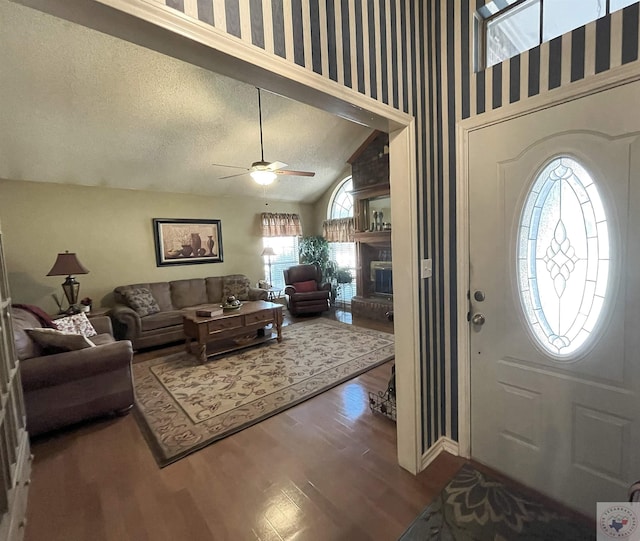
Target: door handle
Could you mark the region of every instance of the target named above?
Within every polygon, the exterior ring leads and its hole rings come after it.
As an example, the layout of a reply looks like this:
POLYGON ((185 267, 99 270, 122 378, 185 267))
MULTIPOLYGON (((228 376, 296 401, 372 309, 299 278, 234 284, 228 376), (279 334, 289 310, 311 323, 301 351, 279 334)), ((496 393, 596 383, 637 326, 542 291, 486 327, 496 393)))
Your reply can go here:
POLYGON ((485 316, 481 313, 477 313, 472 316, 471 321, 474 325, 482 326, 485 322, 485 316))

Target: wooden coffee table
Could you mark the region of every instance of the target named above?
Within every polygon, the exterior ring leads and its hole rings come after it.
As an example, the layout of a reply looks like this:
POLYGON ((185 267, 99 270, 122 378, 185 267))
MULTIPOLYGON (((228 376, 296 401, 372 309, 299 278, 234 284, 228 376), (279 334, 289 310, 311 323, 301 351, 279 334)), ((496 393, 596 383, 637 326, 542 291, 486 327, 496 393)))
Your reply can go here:
POLYGON ((266 301, 245 301, 239 309, 226 311, 221 315, 210 317, 198 317, 195 310, 189 311, 183 316, 183 324, 186 341, 185 345, 187 352, 196 355, 201 363, 205 363, 209 357, 259 344, 275 338, 278 342, 282 342, 283 305, 266 301), (192 339, 196 341, 198 347, 194 353, 191 343, 192 339), (264 328, 272 324, 272 330, 264 328))

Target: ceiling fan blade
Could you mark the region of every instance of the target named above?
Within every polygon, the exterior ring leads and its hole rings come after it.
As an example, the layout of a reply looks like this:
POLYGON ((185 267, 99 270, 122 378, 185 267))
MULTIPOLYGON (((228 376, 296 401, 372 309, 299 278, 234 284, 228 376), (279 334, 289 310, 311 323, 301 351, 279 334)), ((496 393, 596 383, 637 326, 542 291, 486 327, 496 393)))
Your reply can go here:
POLYGON ((218 167, 224 167, 229 168, 242 169, 246 171, 249 171, 249 169, 245 167, 236 166, 223 164, 214 163, 211 165, 218 167))
POLYGON ((275 170, 277 171, 273 171, 278 175, 291 175, 296 176, 313 177, 315 176, 315 172, 302 171, 288 170, 275 170))
POLYGON ((268 163, 267 169, 273 171, 279 170, 283 168, 287 167, 288 164, 278 161, 276 161, 269 164, 268 163))
POLYGON ((247 174, 246 172, 241 172, 243 173, 239 173, 222 177, 219 177, 218 180, 220 180, 232 178, 241 176, 247 174))

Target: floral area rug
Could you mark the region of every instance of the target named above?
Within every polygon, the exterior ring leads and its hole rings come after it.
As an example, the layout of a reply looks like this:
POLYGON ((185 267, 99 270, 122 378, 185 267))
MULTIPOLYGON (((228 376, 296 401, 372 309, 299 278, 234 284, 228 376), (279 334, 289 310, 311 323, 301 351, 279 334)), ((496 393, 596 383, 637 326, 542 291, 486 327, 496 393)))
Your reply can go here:
POLYGON ((544 541, 587 541, 596 539, 595 527, 568 517, 554 511, 542 503, 534 500, 527 496, 480 472, 469 465, 464 465, 431 505, 426 508, 401 537, 399 541, 453 540, 458 541, 544 541))
POLYGON ((224 356, 213 358, 201 366, 195 357, 183 351, 133 364, 136 398, 135 415, 158 463, 162 467, 216 441, 295 405, 393 358, 394 354, 394 336, 388 333, 361 328, 325 319, 315 319, 283 327, 281 344, 275 341, 224 356))

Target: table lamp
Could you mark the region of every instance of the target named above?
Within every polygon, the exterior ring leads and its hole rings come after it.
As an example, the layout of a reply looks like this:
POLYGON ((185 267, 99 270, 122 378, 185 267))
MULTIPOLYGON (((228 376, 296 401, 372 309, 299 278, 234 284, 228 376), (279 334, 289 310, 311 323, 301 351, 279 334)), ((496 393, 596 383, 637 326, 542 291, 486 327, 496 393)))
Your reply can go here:
POLYGON ((271 264, 271 256, 272 256, 276 255, 272 247, 265 247, 262 252, 261 255, 263 257, 267 256, 268 258, 269 274, 269 282, 270 288, 273 284, 272 285, 271 264))
POLYGON ((70 307, 74 307, 77 303, 80 285, 73 275, 78 274, 86 274, 89 272, 78 260, 76 254, 65 251, 65 253, 59 253, 53 266, 46 276, 67 276, 66 280, 62 283, 62 287, 70 307))

